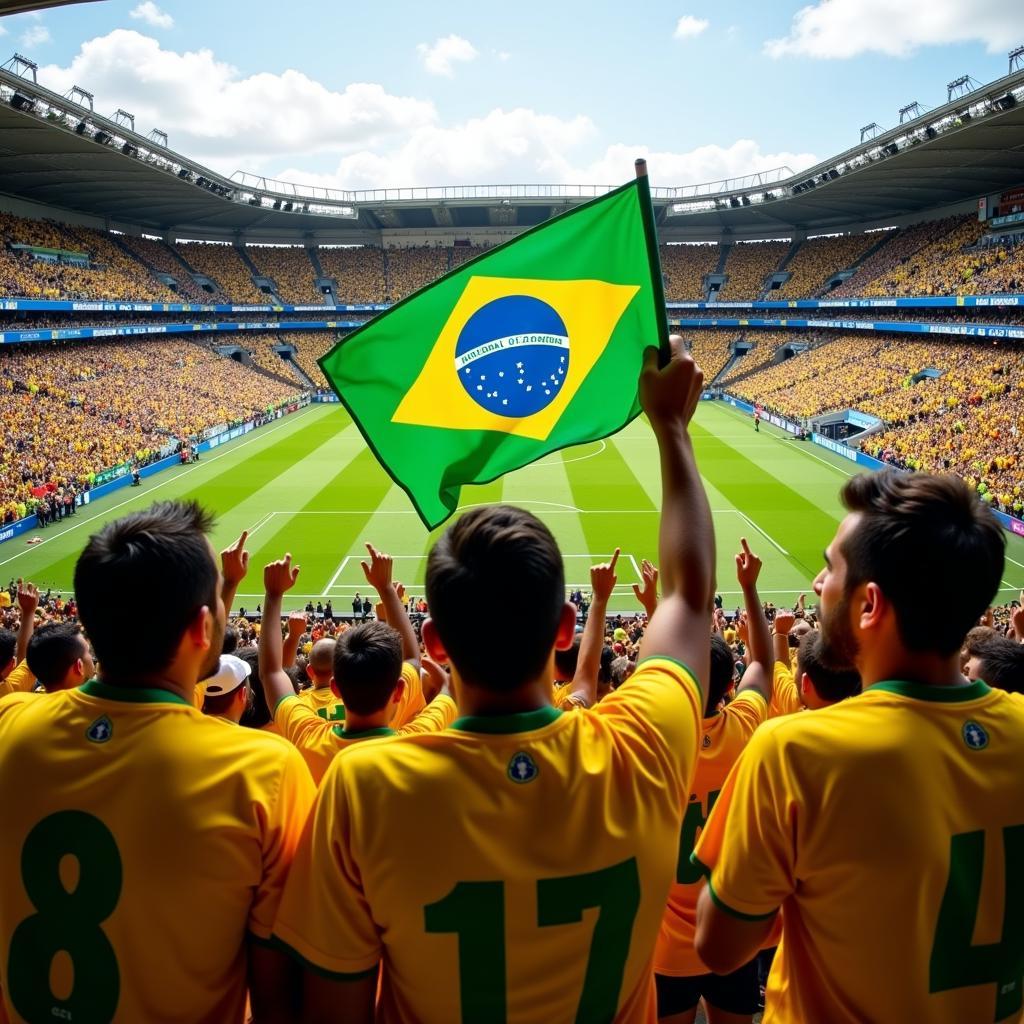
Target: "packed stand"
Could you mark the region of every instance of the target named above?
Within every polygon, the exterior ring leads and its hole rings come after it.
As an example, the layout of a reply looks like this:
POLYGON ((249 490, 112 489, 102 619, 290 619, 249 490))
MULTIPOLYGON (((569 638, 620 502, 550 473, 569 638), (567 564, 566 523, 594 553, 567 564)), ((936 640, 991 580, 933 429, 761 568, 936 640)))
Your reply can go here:
POLYGON ((793 333, 783 330, 759 330, 750 332, 743 336, 743 340, 753 343, 753 348, 747 351, 723 379, 717 383, 724 387, 737 380, 751 375, 768 366, 775 360, 780 348, 797 340, 803 340, 803 337, 794 337, 793 333))
POLYGON ((229 302, 243 304, 266 304, 270 298, 253 284, 251 271, 233 245, 211 242, 178 242, 175 247, 178 253, 191 268, 213 280, 227 297, 229 302))
POLYGON ((129 461, 146 462, 178 439, 198 436, 216 426, 251 418, 296 396, 302 388, 271 380, 192 341, 155 340, 132 343, 93 341, 5 347, 0 354, 0 399, 4 436, 0 465, 0 502, 7 522, 33 512, 40 490, 89 486, 100 471, 129 461))
POLYGON ((277 295, 288 304, 299 304, 322 303, 325 299, 315 286, 316 275, 308 253, 304 247, 293 246, 250 245, 246 247, 248 257, 260 272, 273 280, 277 287, 277 295))
POLYGON ((662 467, 657 563, 639 566, 636 617, 608 617, 621 550, 590 570, 590 595, 566 592, 563 555, 548 528, 528 511, 503 505, 472 507, 437 537, 428 557, 424 599, 414 602, 394 575, 395 559, 368 543, 361 563, 367 587, 349 617, 292 597, 305 582, 290 555, 252 567, 244 533, 217 557, 208 539, 213 517, 196 503, 162 502, 108 523, 89 538, 75 565, 73 599, 12 579, 0 598, 0 772, 32 784, 0 787, 5 844, 28 870, 0 873, 0 943, 26 974, 8 970, 2 996, 7 1019, 38 1020, 40 1004, 104 1020, 133 1020, 254 1021, 693 1021, 702 1003, 708 1018, 751 1024, 763 1003, 767 1019, 947 1024, 1020 1018, 1016 986, 988 970, 992 942, 1011 951, 1024 947, 1024 920, 1011 911, 1024 791, 1024 608, 998 602, 1006 534, 959 479, 893 472, 854 476, 841 489, 846 515, 826 548, 810 601, 764 602, 759 555, 741 538, 729 579, 717 579, 715 525, 688 428, 704 387, 701 372, 678 352, 664 368, 645 367, 639 389, 662 467), (61 885, 69 857, 80 863, 79 892, 97 941, 55 955, 51 928, 76 922, 54 910, 72 894, 61 885), (164 606, 138 635, 127 627, 152 580, 162 581, 164 606), (246 578, 261 597, 259 621, 227 617, 246 578), (511 607, 532 609, 528 618, 493 613, 496 593, 511 607), (431 850, 430 870, 410 870, 410 851, 431 850), (89 967, 87 999, 71 982, 89 967), (167 884, 187 863, 188 886, 167 884), (140 922, 161 922, 140 943, 140 922), (987 846, 1005 845, 988 869, 987 846), (727 605, 718 586, 741 596, 727 605))
POLYGON ((385 302, 387 297, 387 287, 383 250, 375 246, 338 246, 328 247, 320 246, 317 251, 320 264, 326 277, 335 279, 337 283, 337 302, 341 304, 375 304, 385 302))
POLYGON ((326 390, 329 386, 317 361, 337 343, 340 335, 331 331, 289 331, 281 339, 295 348, 292 357, 300 368, 318 388, 326 390))
POLYGON ((706 383, 710 384, 724 368, 732 356, 732 344, 737 338, 736 332, 731 330, 703 329, 692 334, 687 339, 688 347, 694 358, 704 371, 706 383))
POLYGON ((177 291, 178 301, 207 304, 226 301, 223 295, 212 294, 199 287, 193 280, 188 270, 167 245, 160 240, 125 234, 122 238, 122 242, 143 261, 151 266, 157 271, 172 276, 177 283, 177 291))
POLYGON ((415 291, 431 283, 449 270, 449 248, 442 246, 419 246, 407 248, 388 248, 385 252, 388 286, 388 301, 396 302, 415 291))
POLYGON ((0 289, 6 295, 39 299, 176 301, 175 294, 154 278, 143 265, 126 254, 104 233, 54 222, 29 220, 7 213, 0 213, 0 237, 4 242, 0 254, 0 289), (17 244, 84 254, 90 263, 88 267, 34 258, 30 253, 10 248, 17 244))
POLYGON ((760 299, 766 287, 765 279, 777 269, 791 247, 790 241, 768 241, 764 242, 737 242, 731 246, 723 270, 728 279, 717 295, 719 300, 760 299))
POLYGON ((702 243, 698 244, 660 244, 659 249, 666 301, 700 301, 706 298, 704 279, 706 275, 714 272, 717 266, 721 250, 717 243, 702 243))
POLYGON ((813 298, 820 295, 831 278, 836 274, 852 267, 870 247, 878 243, 880 239, 877 233, 817 237, 802 242, 794 255, 787 264, 785 270, 792 275, 779 288, 768 292, 767 299, 813 298))

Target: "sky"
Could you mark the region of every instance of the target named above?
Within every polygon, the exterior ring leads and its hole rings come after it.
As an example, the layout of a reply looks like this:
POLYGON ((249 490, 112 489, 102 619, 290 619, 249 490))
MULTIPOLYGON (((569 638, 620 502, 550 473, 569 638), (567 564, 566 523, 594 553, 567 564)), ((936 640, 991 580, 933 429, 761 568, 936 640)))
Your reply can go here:
POLYGON ((269 4, 247 0, 102 0, 0 19, 0 54, 19 52, 39 64, 39 83, 62 94, 75 84, 95 94, 97 112, 108 116, 120 107, 133 113, 141 135, 156 127, 168 133, 171 148, 226 174, 241 170, 297 182, 347 189, 464 184, 561 183, 611 185, 630 179, 636 156, 647 156, 653 184, 678 187, 785 166, 797 171, 858 144, 861 125, 895 126, 900 107, 915 100, 930 108, 946 101, 946 82, 966 74, 985 84, 1007 73, 1007 50, 1024 43, 1024 0, 736 0, 612 3, 601 0, 521 0, 509 5, 466 0, 350 4, 313 0, 269 4))

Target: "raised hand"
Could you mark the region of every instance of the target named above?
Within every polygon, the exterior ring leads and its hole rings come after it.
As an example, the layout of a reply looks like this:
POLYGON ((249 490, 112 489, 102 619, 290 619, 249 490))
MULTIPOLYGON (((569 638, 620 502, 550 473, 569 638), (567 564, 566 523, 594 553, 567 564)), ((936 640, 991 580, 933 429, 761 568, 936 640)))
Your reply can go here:
POLYGON ((609 562, 592 566, 590 570, 591 585, 595 602, 607 603, 612 593, 617 580, 616 573, 616 564, 621 551, 617 546, 609 562))
POLYGON ((750 629, 750 625, 746 613, 744 613, 736 620, 735 627, 738 639, 743 643, 744 647, 749 647, 750 629))
POLYGON ((774 620, 774 632, 778 635, 788 635, 794 627, 796 621, 796 617, 791 611, 779 610, 776 614, 774 620))
POLYGON ((288 634, 300 636, 306 631, 307 625, 306 614, 301 611, 294 611, 288 614, 287 625, 288 634))
POLYGON ((403 583, 397 580, 394 584, 395 591, 400 600, 403 600, 406 592, 406 589, 403 583))
POLYGON ((378 551, 372 544, 366 543, 366 547, 370 557, 369 563, 361 560, 360 564, 368 583, 376 589, 379 595, 383 596, 386 590, 392 587, 393 561, 391 556, 378 551))
POLYGON ((1011 615, 1011 624, 1014 635, 1018 643, 1024 643, 1024 591, 1022 591, 1020 598, 1020 606, 1012 610, 1011 615))
POLYGON ((291 561, 292 555, 288 552, 284 558, 270 563, 264 568, 264 589, 268 596, 279 597, 292 588, 297 580, 301 568, 297 565, 293 567, 291 561))
POLYGON ((698 405, 703 388, 704 374, 689 353, 684 350, 683 341, 680 336, 674 335, 670 337, 672 356, 664 368, 658 366, 658 352, 652 348, 646 351, 639 384, 641 403, 655 431, 674 425, 687 427, 698 405))
POLYGON ((737 579, 742 589, 746 590, 755 586, 757 582, 762 565, 762 560, 751 551, 746 538, 741 538, 742 551, 735 556, 737 571, 737 579))
POLYGON ((657 567, 650 560, 644 559, 641 564, 641 574, 642 584, 633 584, 633 593, 637 600, 644 608, 649 619, 653 615, 658 601, 657 586, 659 573, 657 567))
POLYGON ((244 547, 249 531, 243 531, 236 542, 222 551, 221 556, 222 573, 225 584, 237 586, 247 575, 249 560, 249 553, 244 547))
POLYGON ((23 619, 34 616, 39 603, 40 593, 38 587, 31 582, 23 581, 19 581, 17 592, 17 603, 23 619))
POLYGON ((429 704, 440 693, 450 694, 450 682, 448 674, 444 667, 426 655, 422 655, 420 660, 422 685, 425 703, 429 704))

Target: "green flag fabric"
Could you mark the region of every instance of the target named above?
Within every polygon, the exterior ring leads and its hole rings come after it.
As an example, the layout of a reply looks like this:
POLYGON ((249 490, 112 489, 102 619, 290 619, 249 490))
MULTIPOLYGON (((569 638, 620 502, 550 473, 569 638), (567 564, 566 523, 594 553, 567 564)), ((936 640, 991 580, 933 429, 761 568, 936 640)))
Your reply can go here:
POLYGON ((667 322, 647 179, 641 178, 561 215, 472 260, 399 303, 343 339, 318 363, 385 470, 408 494, 425 525, 432 530, 457 509, 461 485, 486 483, 558 449, 611 436, 639 414, 638 379, 645 347, 667 348, 667 322))

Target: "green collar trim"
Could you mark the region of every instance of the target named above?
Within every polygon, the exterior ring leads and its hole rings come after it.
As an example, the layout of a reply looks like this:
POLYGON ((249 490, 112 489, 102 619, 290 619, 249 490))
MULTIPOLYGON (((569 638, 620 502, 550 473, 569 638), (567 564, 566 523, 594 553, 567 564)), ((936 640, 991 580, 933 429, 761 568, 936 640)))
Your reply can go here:
POLYGON ((878 682, 864 692, 879 690, 922 701, 945 703, 960 703, 978 699, 990 693, 990 687, 980 679, 967 685, 953 686, 937 686, 916 682, 893 680, 878 682))
POLYGON ((271 712, 272 719, 275 717, 278 710, 284 702, 290 699, 298 699, 298 695, 291 693, 282 695, 275 704, 271 712))
POLYGON ((513 734, 532 731, 542 728, 552 723, 562 715, 562 711, 549 705, 532 711, 505 715, 483 716, 462 716, 449 727, 458 731, 487 734, 513 734))
POLYGON ((335 726, 332 730, 335 735, 340 739, 347 740, 358 740, 378 737, 393 736, 397 735, 396 731, 388 727, 378 727, 361 730, 345 730, 345 728, 340 726, 335 726))
POLYGON ((139 688, 114 686, 92 679, 81 686, 80 691, 89 696, 101 699, 129 703, 168 703, 184 705, 190 707, 194 706, 188 701, 171 691, 157 688, 139 688))

